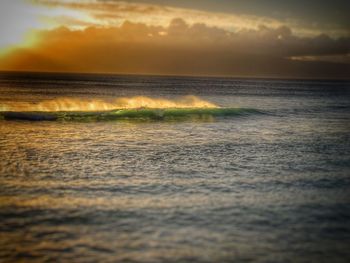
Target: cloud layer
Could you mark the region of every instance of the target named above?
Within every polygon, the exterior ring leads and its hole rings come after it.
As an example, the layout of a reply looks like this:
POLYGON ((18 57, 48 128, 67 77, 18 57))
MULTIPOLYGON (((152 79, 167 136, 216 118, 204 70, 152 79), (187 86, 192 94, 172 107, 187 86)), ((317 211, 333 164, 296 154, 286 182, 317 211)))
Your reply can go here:
MULTIPOLYGON (((268 17, 231 12, 223 13, 151 4, 146 0, 141 3, 130 1, 96 0, 85 1, 79 0, 33 0, 25 2, 5 0, 1 5, 2 13, 0 31, 0 46, 11 44, 10 48, 0 50, 0 70, 124 73, 147 74, 206 75, 250 76, 261 77, 301 77, 348 78, 350 61, 350 39, 349 30, 331 25, 323 28, 317 25, 309 25, 293 19, 278 19, 274 16, 268 17), (23 41, 23 35, 30 33, 27 41, 23 41)), ((170 0, 165 3, 174 3, 170 0)))
POLYGON ((256 29, 243 29, 236 32, 232 32, 216 27, 212 27, 202 23, 189 24, 181 18, 172 19, 168 26, 151 26, 141 23, 134 23, 126 21, 119 27, 89 27, 83 30, 74 30, 63 27, 52 30, 40 31, 38 35, 41 42, 31 48, 15 49, 0 61, 0 69, 5 70, 93 72, 152 74, 209 75, 292 77, 348 77, 349 66, 347 58, 339 61, 339 57, 348 57, 350 44, 350 38, 342 38, 334 39, 324 34, 313 37, 302 37, 294 35, 291 29, 285 26, 274 28, 261 26, 256 29))
MULTIPOLYGON (((50 18, 57 23, 67 26, 75 27, 84 26, 89 23, 96 26, 120 26, 125 20, 150 25, 167 26, 172 19, 179 17, 185 20, 190 24, 205 22, 209 26, 215 26, 231 32, 236 32, 243 29, 256 29, 261 25, 275 28, 284 25, 292 28, 296 35, 310 36, 314 36, 321 33, 324 33, 333 37, 349 36, 349 29, 340 26, 336 23, 325 26, 323 23, 314 22, 310 23, 291 17, 281 19, 271 16, 244 14, 237 12, 213 12, 194 9, 182 8, 164 5, 159 5, 143 3, 138 3, 134 1, 98 0, 83 1, 81 0, 33 0, 34 3, 41 6, 48 6, 54 8, 64 8, 68 10, 80 11, 82 15, 72 23, 72 20, 67 21, 66 17, 59 16, 50 18)), ((230 5, 235 6, 235 2, 230 5)))

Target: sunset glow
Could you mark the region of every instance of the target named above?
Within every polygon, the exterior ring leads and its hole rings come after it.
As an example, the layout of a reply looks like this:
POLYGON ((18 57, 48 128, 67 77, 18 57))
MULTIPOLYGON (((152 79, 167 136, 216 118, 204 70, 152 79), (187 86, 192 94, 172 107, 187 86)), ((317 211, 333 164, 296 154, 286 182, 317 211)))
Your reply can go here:
POLYGON ((0 0, 0 262, 71 262, 76 263, 97 262, 134 263, 165 262, 350 262, 350 176, 350 38, 350 0, 59 0, 0 0))
POLYGON ((299 12, 292 13, 277 4, 276 8, 287 15, 270 14, 263 8, 259 9, 250 7, 238 2, 231 6, 226 1, 219 3, 204 0, 200 6, 191 2, 173 1, 97 1, 62 0, 52 1, 43 0, 21 1, 4 0, 1 4, 0 70, 11 71, 70 72, 136 74, 244 76, 265 77, 343 77, 348 76, 350 36, 348 28, 341 15, 337 18, 324 16, 322 12, 330 7, 326 4, 319 4, 319 13, 312 18, 299 12))

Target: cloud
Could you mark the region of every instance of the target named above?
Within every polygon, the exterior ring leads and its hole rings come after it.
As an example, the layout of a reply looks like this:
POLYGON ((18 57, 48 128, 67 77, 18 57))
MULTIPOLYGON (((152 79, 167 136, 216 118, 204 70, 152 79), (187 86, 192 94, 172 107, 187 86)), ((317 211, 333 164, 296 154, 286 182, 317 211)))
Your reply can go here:
POLYGON ((327 62, 305 59, 310 56, 329 58, 347 56, 350 52, 350 38, 344 38, 334 39, 326 35, 321 35, 314 37, 297 37, 289 27, 283 26, 272 28, 265 26, 261 26, 256 29, 243 29, 236 32, 229 31, 202 23, 191 24, 181 18, 175 18, 166 26, 158 26, 126 21, 119 26, 111 27, 88 27, 83 30, 73 30, 66 27, 38 32, 40 43, 32 48, 23 48, 14 50, 0 61, 0 69, 9 70, 88 72, 132 73, 145 74, 217 75, 289 77, 348 77, 349 65, 331 59, 327 62))
POLYGON ((350 54, 346 54, 348 55, 322 55, 316 56, 318 55, 308 56, 294 56, 290 57, 290 59, 300 61, 311 61, 315 62, 319 61, 328 62, 341 63, 346 64, 350 64, 350 54))
MULTIPOLYGON (((166 26, 174 18, 180 17, 192 25, 198 23, 205 23, 209 26, 215 26, 231 32, 236 32, 245 29, 252 29, 256 30, 260 25, 264 25, 270 28, 276 28, 284 25, 293 28, 294 33, 300 36, 313 36, 324 33, 333 37, 345 36, 349 36, 349 30, 332 26, 328 27, 316 26, 315 23, 310 24, 304 23, 296 19, 278 19, 271 17, 264 16, 248 15, 237 13, 229 13, 202 11, 194 9, 189 9, 160 5, 137 3, 122 1, 104 1, 92 0, 88 1, 72 0, 33 0, 34 3, 41 6, 48 6, 54 8, 63 8, 71 10, 77 10, 85 14, 84 22, 95 23, 95 26, 119 26, 126 20, 138 23, 157 26, 166 26)), ((76 25, 72 22, 71 26, 76 25)))

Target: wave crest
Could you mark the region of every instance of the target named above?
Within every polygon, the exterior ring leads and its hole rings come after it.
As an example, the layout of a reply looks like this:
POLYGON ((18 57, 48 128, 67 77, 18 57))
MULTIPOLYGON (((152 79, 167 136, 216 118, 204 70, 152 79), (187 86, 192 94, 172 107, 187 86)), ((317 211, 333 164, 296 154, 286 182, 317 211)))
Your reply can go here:
POLYGON ((147 97, 143 96, 137 96, 135 97, 122 97, 109 101, 98 99, 94 99, 90 100, 86 99, 68 98, 59 98, 52 100, 46 100, 38 103, 16 102, 4 103, 0 104, 0 111, 30 112, 52 112, 63 111, 67 112, 72 111, 78 111, 82 112, 93 111, 108 111, 118 109, 129 109, 150 108, 155 109, 178 108, 218 108, 218 106, 213 103, 203 100, 195 96, 187 96, 174 100, 147 97))

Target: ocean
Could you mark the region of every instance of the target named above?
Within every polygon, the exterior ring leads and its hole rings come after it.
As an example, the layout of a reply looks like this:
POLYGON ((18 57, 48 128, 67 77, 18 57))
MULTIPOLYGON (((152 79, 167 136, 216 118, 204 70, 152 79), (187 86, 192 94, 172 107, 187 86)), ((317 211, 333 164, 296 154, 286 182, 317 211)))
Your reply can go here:
POLYGON ((0 262, 350 262, 350 225, 350 85, 349 81, 221 78, 159 76, 134 76, 38 73, 0 73, 0 80, 0 150, 0 262), (72 117, 68 113, 50 118, 40 115, 37 105, 45 105, 69 100, 80 106, 95 101, 108 108, 119 98, 134 98, 138 96, 166 102, 195 100, 219 106, 214 110, 205 108, 198 110, 148 111, 143 106, 118 118, 108 118, 100 108, 97 118, 94 111, 82 110, 72 117), (24 112, 31 104, 33 114, 24 112), (15 104, 16 113, 8 113, 15 104))

